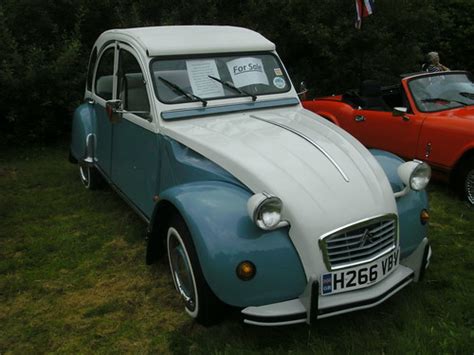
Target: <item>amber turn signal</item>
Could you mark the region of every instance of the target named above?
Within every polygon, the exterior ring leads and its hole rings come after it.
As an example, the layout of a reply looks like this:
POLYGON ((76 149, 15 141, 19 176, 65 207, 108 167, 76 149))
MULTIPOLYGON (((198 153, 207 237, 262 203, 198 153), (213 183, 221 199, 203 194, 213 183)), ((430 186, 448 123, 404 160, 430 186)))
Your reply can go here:
POLYGON ((237 275, 241 280, 246 281, 250 280, 255 276, 256 272, 256 268, 254 264, 252 262, 248 261, 242 261, 237 267, 236 271, 237 275))
POLYGON ((420 220, 423 225, 424 225, 428 222, 429 222, 430 217, 429 212, 425 209, 423 209, 420 214, 420 220))

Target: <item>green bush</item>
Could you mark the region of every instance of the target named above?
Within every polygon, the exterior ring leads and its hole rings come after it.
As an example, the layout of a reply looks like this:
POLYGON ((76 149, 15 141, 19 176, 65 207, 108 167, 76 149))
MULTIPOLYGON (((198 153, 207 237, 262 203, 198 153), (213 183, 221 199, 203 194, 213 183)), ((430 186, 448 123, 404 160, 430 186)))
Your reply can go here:
POLYGON ((32 141, 46 143, 68 138, 72 113, 82 98, 89 51, 98 35, 108 28, 154 25, 191 24, 227 24, 247 27, 258 31, 277 44, 278 49, 295 83, 305 80, 314 95, 325 95, 356 87, 363 78, 375 78, 388 83, 396 81, 400 73, 419 70, 425 53, 432 50, 440 51, 442 62, 449 67, 469 70, 474 67, 474 48, 469 45, 474 33, 474 17, 471 0, 377 0, 375 14, 365 20, 361 32, 354 28, 354 2, 350 0, 243 0, 236 2, 226 2, 222 0, 162 1, 143 0, 130 2, 103 0, 47 0, 3 0, 0 6, 0 126, 4 143, 26 144, 32 141))

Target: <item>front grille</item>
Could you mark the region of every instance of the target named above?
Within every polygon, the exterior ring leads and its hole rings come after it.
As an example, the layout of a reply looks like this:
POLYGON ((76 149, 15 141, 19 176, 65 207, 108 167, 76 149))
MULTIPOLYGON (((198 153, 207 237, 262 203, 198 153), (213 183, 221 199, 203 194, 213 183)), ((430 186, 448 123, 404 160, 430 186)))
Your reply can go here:
POLYGON ((390 250, 395 249, 397 242, 397 229, 398 227, 396 215, 387 215, 352 225, 322 238, 321 244, 327 265, 331 270, 365 263, 373 260, 390 250))

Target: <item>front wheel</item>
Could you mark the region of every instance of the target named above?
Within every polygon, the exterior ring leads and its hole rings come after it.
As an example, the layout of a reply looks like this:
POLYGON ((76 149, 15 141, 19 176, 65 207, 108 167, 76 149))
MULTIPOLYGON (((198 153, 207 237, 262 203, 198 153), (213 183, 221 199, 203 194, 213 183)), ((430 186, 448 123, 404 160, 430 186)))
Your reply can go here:
POLYGON ((463 188, 462 192, 465 199, 469 202, 471 206, 474 206, 474 158, 470 158, 463 167, 461 173, 461 181, 463 188))
POLYGON ((169 226, 167 232, 167 247, 170 270, 175 287, 178 293, 184 302, 187 313, 199 323, 207 326, 217 323, 220 319, 220 311, 222 304, 210 289, 204 278, 190 234, 183 219, 179 216, 175 216, 169 226))

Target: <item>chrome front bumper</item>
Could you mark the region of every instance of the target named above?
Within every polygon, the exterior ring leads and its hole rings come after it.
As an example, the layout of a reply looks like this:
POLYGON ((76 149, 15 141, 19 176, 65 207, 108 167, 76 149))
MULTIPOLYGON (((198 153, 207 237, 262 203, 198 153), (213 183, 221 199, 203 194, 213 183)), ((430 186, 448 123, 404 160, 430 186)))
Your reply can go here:
POLYGON ((326 296, 320 296, 319 278, 311 277, 304 292, 299 298, 282 302, 260 306, 251 306, 242 310, 244 323, 261 326, 278 326, 305 323, 311 324, 315 320, 376 306, 383 302, 413 281, 418 281, 429 264, 431 256, 431 248, 426 237, 411 255, 401 261, 397 269, 388 277, 375 285, 354 291, 326 296))

